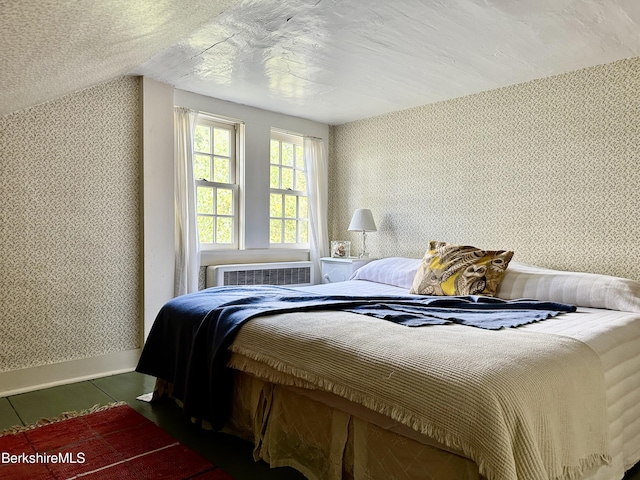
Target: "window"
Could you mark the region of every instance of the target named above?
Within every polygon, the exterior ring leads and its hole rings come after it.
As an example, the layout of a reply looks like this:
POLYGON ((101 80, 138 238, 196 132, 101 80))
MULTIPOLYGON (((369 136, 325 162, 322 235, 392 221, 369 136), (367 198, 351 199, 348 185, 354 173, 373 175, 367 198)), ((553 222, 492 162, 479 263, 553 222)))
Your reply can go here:
POLYGON ((198 232, 201 245, 236 248, 238 244, 238 187, 236 181, 236 130, 234 124, 224 123, 202 115, 197 121, 194 138, 194 176, 196 187, 196 207, 198 232))
POLYGON ((270 147, 270 233, 269 237, 271 246, 306 246, 308 242, 308 218, 307 183, 303 153, 303 137, 272 131, 270 147))

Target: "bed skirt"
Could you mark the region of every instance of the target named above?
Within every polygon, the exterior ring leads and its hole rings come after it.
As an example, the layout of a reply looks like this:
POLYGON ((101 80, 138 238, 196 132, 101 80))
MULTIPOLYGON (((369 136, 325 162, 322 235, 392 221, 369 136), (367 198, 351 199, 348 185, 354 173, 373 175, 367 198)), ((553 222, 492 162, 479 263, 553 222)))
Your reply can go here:
MULTIPOLYGON (((331 405, 331 401, 321 401, 311 397, 300 389, 272 384, 242 372, 235 371, 232 413, 223 431, 248 441, 254 444, 254 461, 263 460, 273 467, 287 466, 298 470, 310 480, 364 480, 392 478, 396 480, 481 480, 477 466, 473 461, 455 453, 430 445, 431 440, 416 433, 419 438, 411 438, 383 426, 386 418, 367 410, 358 411, 358 416, 331 405)), ((170 385, 159 379, 156 385, 156 397, 170 395, 170 385)), ((395 422, 391 422, 391 428, 395 428, 395 422)))

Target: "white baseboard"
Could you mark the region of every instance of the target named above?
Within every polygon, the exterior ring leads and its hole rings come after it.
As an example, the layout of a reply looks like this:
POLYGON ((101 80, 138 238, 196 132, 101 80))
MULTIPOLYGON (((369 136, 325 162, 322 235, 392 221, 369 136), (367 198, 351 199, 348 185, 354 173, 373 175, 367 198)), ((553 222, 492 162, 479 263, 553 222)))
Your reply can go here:
POLYGON ((141 353, 141 349, 135 349, 105 355, 97 357, 86 358, 58 363, 3 372, 0 372, 0 397, 4 397, 36 390, 107 376, 134 371, 141 353))

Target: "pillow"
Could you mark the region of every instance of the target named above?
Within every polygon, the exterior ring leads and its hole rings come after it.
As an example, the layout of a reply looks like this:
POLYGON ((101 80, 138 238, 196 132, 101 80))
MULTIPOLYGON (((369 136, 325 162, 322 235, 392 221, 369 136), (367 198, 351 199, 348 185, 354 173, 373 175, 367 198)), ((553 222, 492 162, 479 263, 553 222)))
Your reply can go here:
POLYGON ((410 293, 426 295, 478 295, 493 296, 513 255, 512 251, 499 250, 495 251, 484 250, 471 246, 456 245, 431 240, 429 244, 429 249, 424 256, 413 280, 410 293))
POLYGON ((562 271, 543 268, 515 262, 511 262, 497 291, 497 296, 504 299, 527 298, 573 304, 578 306, 640 313, 640 282, 617 277, 588 273, 562 271))
POLYGON ((350 280, 364 280, 396 286, 407 289, 411 287, 413 279, 420 264, 420 259, 395 257, 390 257, 372 261, 361 267, 352 274, 350 280))

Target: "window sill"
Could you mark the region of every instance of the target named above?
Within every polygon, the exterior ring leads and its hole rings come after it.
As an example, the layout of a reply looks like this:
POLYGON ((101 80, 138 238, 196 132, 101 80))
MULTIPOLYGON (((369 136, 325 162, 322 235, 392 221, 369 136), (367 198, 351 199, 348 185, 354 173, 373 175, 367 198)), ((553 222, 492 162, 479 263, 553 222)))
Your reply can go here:
POLYGON ((296 249, 275 248, 271 249, 250 249, 246 250, 230 249, 216 249, 202 250, 200 262, 201 266, 217 265, 239 263, 259 263, 309 260, 309 249, 296 249))

